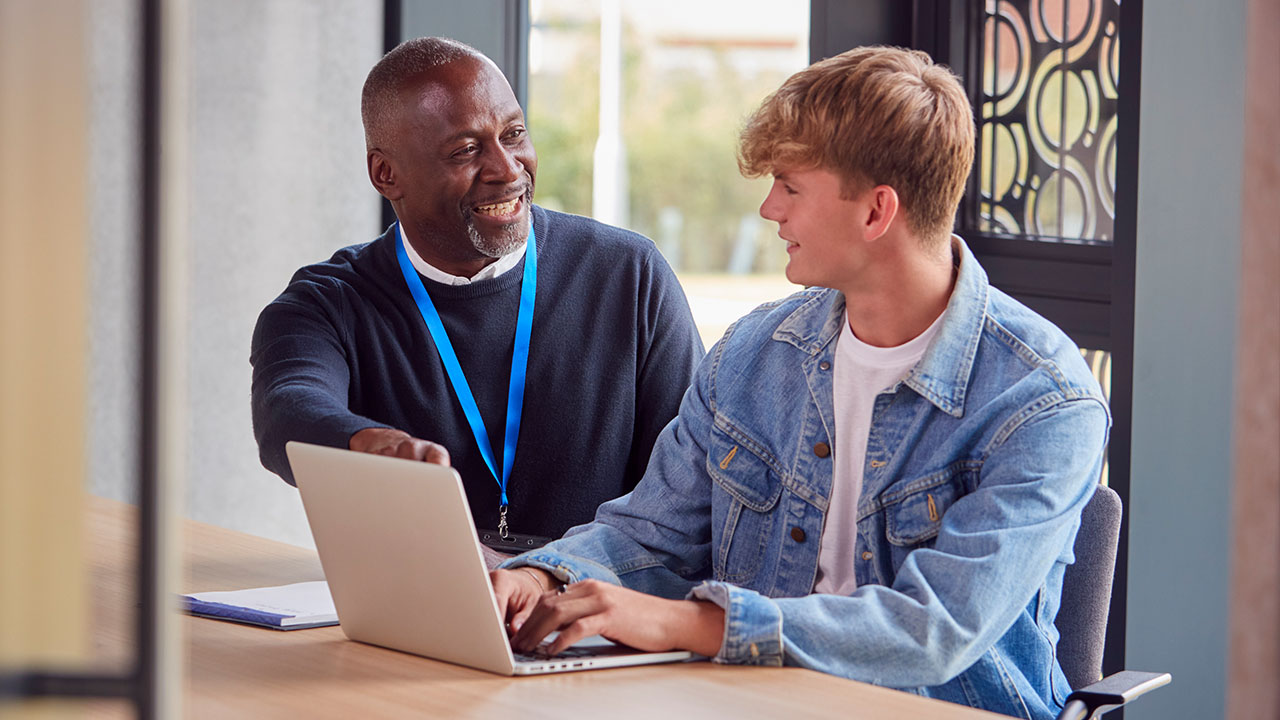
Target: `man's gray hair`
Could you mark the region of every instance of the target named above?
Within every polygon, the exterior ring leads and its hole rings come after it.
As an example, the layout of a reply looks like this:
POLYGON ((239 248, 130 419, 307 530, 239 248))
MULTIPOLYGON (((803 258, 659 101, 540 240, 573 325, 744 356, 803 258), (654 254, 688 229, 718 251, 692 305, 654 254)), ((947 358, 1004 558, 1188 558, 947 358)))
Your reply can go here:
POLYGON ((387 53, 370 71, 363 86, 361 105, 362 120, 365 132, 367 149, 385 146, 388 141, 389 129, 394 121, 400 94, 408 84, 427 71, 465 57, 474 57, 484 59, 484 55, 471 46, 448 38, 427 37, 406 41, 387 53))

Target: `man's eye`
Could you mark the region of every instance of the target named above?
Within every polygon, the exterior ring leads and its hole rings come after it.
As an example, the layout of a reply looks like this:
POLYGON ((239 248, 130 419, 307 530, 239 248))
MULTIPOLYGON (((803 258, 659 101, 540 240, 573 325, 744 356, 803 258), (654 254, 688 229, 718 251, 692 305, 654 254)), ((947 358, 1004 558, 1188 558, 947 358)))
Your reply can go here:
POLYGON ((785 192, 790 195, 794 195, 798 193, 791 186, 783 184, 783 187, 785 192))
POLYGON ((475 154, 479 149, 477 145, 471 144, 457 150, 454 154, 454 157, 467 157, 475 154))
POLYGON ((522 139, 527 134, 527 130, 522 127, 512 128, 506 135, 505 138, 508 141, 516 141, 522 139))

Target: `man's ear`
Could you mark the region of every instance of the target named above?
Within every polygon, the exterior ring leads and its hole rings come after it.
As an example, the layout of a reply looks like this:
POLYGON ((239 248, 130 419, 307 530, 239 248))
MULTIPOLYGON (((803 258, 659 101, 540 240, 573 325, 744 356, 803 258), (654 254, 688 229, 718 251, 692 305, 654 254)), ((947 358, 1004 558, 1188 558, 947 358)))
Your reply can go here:
POLYGON ((887 232, 896 218, 900 208, 898 194, 893 188, 887 185, 877 185, 866 192, 867 211, 864 228, 867 240, 876 240, 887 232))
POLYGON ((384 152, 378 149, 372 149, 367 152, 367 164, 369 176, 372 184, 379 193, 389 200, 394 201, 401 199, 404 193, 399 186, 398 177, 389 159, 384 152))

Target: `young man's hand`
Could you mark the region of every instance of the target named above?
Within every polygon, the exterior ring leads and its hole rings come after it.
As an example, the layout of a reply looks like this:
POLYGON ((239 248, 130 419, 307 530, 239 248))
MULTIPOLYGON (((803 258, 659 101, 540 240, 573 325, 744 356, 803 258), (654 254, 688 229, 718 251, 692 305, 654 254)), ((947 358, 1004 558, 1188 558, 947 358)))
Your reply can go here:
POLYGON ((545 571, 527 566, 510 569, 495 569, 490 572, 490 578, 500 614, 506 622, 510 634, 514 634, 521 626, 543 596, 556 594, 556 590, 560 585, 557 579, 545 571))
MULTIPOLYGON (((587 580, 567 586, 561 591, 544 591, 531 575, 529 580, 515 579, 523 591, 506 595, 508 602, 498 599, 513 632, 512 648, 520 652, 532 652, 552 630, 561 632, 549 649, 549 654, 556 654, 584 638, 598 634, 610 640, 646 651, 689 650, 702 655, 713 656, 719 651, 724 633, 724 614, 722 609, 710 602, 664 599, 595 580, 587 580)), ((495 594, 504 597, 500 590, 495 571, 495 594)))
POLYGON ((389 428, 366 428, 353 434, 349 441, 349 449, 354 451, 409 459, 450 466, 450 457, 448 451, 443 445, 414 437, 403 431, 389 428))

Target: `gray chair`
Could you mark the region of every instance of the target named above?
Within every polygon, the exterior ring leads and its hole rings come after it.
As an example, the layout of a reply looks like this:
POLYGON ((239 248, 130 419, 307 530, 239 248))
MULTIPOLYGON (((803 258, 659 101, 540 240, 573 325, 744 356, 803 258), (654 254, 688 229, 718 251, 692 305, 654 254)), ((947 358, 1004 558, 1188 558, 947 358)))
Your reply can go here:
POLYGON ((1122 511, 1120 497, 1107 486, 1099 485, 1082 513, 1081 525, 1074 544, 1075 563, 1066 569, 1063 582, 1061 605, 1055 623, 1059 631, 1058 660, 1073 691, 1057 720, 1082 720, 1096 717, 1170 681, 1169 673, 1122 671, 1102 679, 1102 661, 1122 511))

